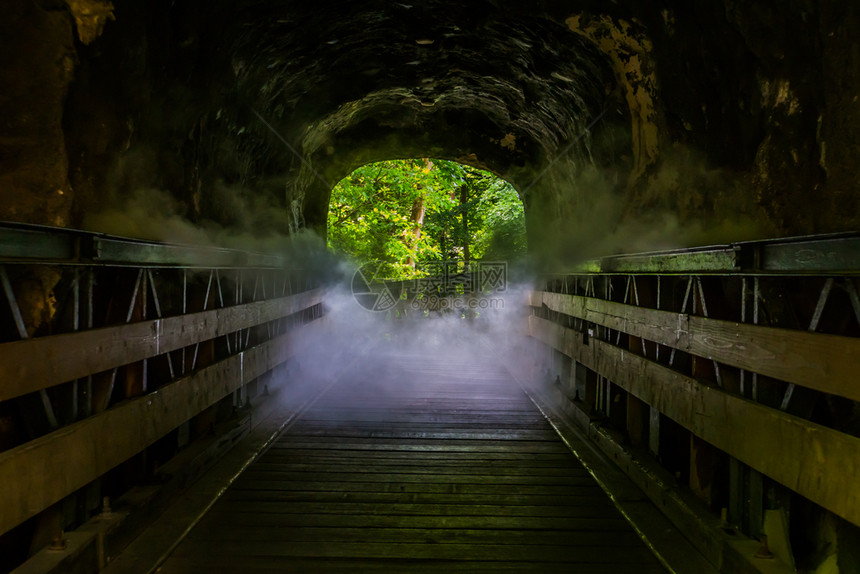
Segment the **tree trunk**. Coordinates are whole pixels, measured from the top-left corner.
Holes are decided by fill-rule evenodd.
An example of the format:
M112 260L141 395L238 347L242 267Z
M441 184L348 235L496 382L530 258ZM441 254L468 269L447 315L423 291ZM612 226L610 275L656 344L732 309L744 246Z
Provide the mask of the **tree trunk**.
M468 271L470 262L469 239L468 212L467 201L468 203L468 186L464 183L460 188L460 208L462 216L463 244L464 271Z
M414 202L412 207L410 219L412 228L410 234L412 236L407 238L407 245L411 252L411 254L407 262L410 267L414 269L416 265L415 254L420 237L423 223L426 211L425 200L423 192Z

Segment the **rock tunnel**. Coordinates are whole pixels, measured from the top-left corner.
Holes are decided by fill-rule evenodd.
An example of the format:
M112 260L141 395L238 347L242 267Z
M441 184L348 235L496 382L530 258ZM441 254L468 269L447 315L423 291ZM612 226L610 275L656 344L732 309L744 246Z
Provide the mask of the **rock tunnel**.
M326 210L328 187L360 164L384 158L434 156L484 167L516 184L533 218L575 221L592 207L606 219L595 235L611 233L628 218L641 225L675 222L681 236L672 247L703 240L713 230L717 241L839 231L856 228L857 62L852 36L858 17L853 7L814 2L783 9L715 1L695 6L559 3L519 6L512 3L337 3L300 7L263 2L195 3L13 2L6 7L4 82L3 220L81 227L88 213L122 202L140 188L168 189L186 218L247 227L229 206L229 197L244 193L291 214L268 225L320 227ZM721 223L745 221L745 237L720 237Z
M0 11L0 191L0 220L182 243L194 242L187 228L227 230L252 240L309 229L324 235L331 186L359 166L384 159L427 157L447 159L488 170L512 183L524 201L531 254L550 267L572 264L580 258L782 237L856 231L860 226L860 49L860 6L833 0L746 3L727 0L640 2L545 1L529 3L489 0L453 3L444 0L279 2L272 0L197 1L193 0L7 0ZM38 273L19 293L28 335L44 333L53 320L50 298L60 276ZM130 228L129 213L145 213L144 223ZM815 514L809 531L830 532ZM844 540L856 540L856 529L848 524ZM840 557L843 573L858 564ZM819 287L809 288L814 309Z

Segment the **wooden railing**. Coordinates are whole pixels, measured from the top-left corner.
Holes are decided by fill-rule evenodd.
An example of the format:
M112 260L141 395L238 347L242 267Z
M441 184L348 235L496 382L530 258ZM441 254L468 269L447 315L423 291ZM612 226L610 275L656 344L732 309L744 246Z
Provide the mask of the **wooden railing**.
M188 421L226 400L241 408L251 394L264 390L256 382L294 355L294 337L306 337L321 328L323 290L306 271L290 268L288 257L218 248L144 242L75 231L11 225L0 227L0 273L8 318L0 347L0 405L17 416L8 417L0 441L6 448L0 454L0 535L84 488L90 488L97 479L183 425L189 435ZM40 324L33 323L34 313L24 305L56 298L56 312ZM53 294L37 289L50 281ZM79 521L95 510L86 505ZM85 499L101 501L98 493Z
M728 521L756 539L761 534L764 510L790 506L792 492L856 525L860 525L860 428L847 413L856 412L860 394L860 306L857 283L860 272L860 239L853 235L739 244L706 249L616 257L588 262L566 273L553 274L530 295L529 335L552 354L541 352L545 387L563 409L572 409L623 433L631 444L646 448L716 511L725 507ZM686 453L675 430L660 427L668 418L690 434Z

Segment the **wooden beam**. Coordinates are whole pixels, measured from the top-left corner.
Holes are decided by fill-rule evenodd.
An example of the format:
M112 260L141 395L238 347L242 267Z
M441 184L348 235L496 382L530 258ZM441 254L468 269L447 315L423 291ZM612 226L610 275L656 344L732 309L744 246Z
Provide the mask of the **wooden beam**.
M125 365L287 316L317 304L322 300L323 289L315 289L290 296L178 316L79 332L16 341L0 345L0 402L82 377Z
M285 361L294 353L293 338L306 338L323 328L323 318L289 333L239 353L188 376L179 379L150 394L127 402L0 454L0 535L89 483L145 448L172 430L240 387Z
M530 297L530 304L534 307L546 306L551 310L599 324L638 337L685 350L689 345L688 315L656 310L589 297L539 291L533 291Z
M706 358L812 389L860 401L860 386L856 382L860 353L860 338L848 337L738 323L644 308L588 297L536 291L529 297L533 307L545 306L553 310Z
M561 351L654 407L689 430L695 435L798 493L856 525L860 525L860 491L857 487L857 478L860 474L860 439L702 384L666 367L594 338L584 345L580 333L532 315L529 321L529 333L537 339Z
M571 268L565 275L589 274L633 274L688 274L737 272L740 268L740 255L738 245L719 245L714 246L611 256L585 261Z
M615 255L582 262L555 276L564 276L590 274L635 274L686 275L752 273L791 275L830 274L857 275L860 264L860 238L856 232L838 234L742 242L725 245L708 246L644 253Z
M286 256L272 253L263 253L211 246L183 245L106 236L99 234L92 236L82 236L83 243L95 262L117 265L129 265L134 267L147 266L176 266L206 268L226 268L269 267L279 269L288 269L291 263Z

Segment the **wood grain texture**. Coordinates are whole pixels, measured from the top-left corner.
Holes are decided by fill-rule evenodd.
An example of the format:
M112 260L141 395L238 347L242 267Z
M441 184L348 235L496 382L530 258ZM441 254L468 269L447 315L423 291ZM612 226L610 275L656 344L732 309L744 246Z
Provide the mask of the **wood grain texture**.
M0 402L65 382L125 365L287 316L317 304L322 300L322 290L318 289L286 297L177 316L73 333L42 337L0 344Z
M860 401L860 387L857 383L857 374L860 367L860 338L848 337L738 323L663 311L581 296L535 291L530 296L531 305L537 307L544 305L552 310L579 318L709 359L816 390Z
M695 435L773 479L851 522L860 526L860 491L857 487L857 478L860 474L860 439L706 385L659 364L594 338L584 345L580 334L555 323L533 316L529 320L531 336L555 348L618 385L691 431Z
M520 389L501 368L479 369L468 363L404 355L386 361L379 371L358 372L336 384L255 462L233 484L160 569L164 573L216 570L220 572L570 572L657 573L664 569Z
M288 359L294 352L292 340L324 325L322 318L290 333L249 349L175 381L145 396L122 403L115 407L12 449L0 453L0 482L4 487L0 492L0 535L90 482L142 450L184 422L217 402L230 393Z

